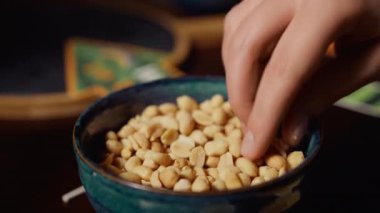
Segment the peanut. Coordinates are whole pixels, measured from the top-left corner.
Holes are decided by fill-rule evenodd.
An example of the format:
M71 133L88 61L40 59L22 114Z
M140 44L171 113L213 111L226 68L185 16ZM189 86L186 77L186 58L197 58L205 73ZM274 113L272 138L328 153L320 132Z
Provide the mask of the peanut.
M184 192L191 191L191 186L192 186L190 181L187 179L181 179L174 185L173 190L176 191L180 191Z
M218 191L224 191L226 190L226 186L224 181L220 179L216 179L211 185L213 190Z
M212 156L208 156L206 161L206 165L209 167L215 167L213 168L217 167L218 164L220 159L219 158L219 157Z
M169 189L173 188L179 178L179 175L174 168L165 168L164 170L159 173L159 179L164 186Z
M259 168L259 173L261 177L264 177L262 178L266 181L274 180L273 179L278 177L278 173L277 170L268 166L262 166L260 167Z
M189 137L193 139L194 140L196 144L200 145L204 145L207 141L207 138L202 131L198 130L193 130Z
M192 116L195 122L198 124L205 126L211 125L213 122L213 121L212 117L205 112L201 110L195 110L197 111L193 111Z
M225 180L226 188L230 190L232 190L240 188L243 186L237 174L229 170L227 170L225 176Z
M290 153L287 158L287 161L290 169L293 169L301 164L304 160L304 156L302 152L298 151L294 151Z
M218 94L217 94L213 96L212 96L211 100L209 101L211 101L211 105L214 107L219 107L223 104L224 100L224 97L222 95Z
M185 95L184 95L177 98L177 103L178 107L182 110L193 111L191 110L196 110L198 108L198 104L194 99L189 96Z
M278 170L279 170L286 165L286 160L280 155L274 154L272 155L272 154L265 157L265 161L267 165Z
M206 136L210 138L214 138L214 135L222 130L222 128L220 126L216 125L209 125L211 126L206 126L203 130L203 132Z
M136 174L132 172L122 172L124 173L120 173L119 175L121 178L131 182L137 183L141 183L141 177Z
M142 180L148 181L150 178L152 173L152 169L148 167L140 165L139 166L135 166L132 170L132 172L136 174L141 177Z
M205 176L198 176L194 181L191 187L191 191L194 192L205 192L210 190L210 188L208 180Z
M158 107L159 111L163 114L175 113L177 109L177 106L175 104L169 103L162 103L164 104L160 104Z
M193 148L190 153L189 157L190 163L193 166L203 168L205 161L206 155L204 150L203 147L200 146L196 146L198 147Z
M220 125L224 125L227 122L228 118L227 114L225 113L223 109L219 108L216 108L212 113L211 118L212 116L212 121L216 124Z
M251 183L251 186L257 185L261 184L265 182L264 178L260 176L258 176L254 178Z
M219 156L227 152L228 146L227 142L226 142L222 140L217 140L215 141L211 141L205 144L204 148L207 156Z
M172 129L168 129L161 135L161 139L160 137L162 143L166 145L169 145L178 138L179 134L177 130Z
M179 130L181 134L188 135L192 132L195 126L195 123L189 112L183 110L179 110L181 111L178 111L176 116L179 126Z
M251 177L256 177L258 174L258 170L256 165L251 161L243 157L239 158L238 158L235 163L236 163L236 166L244 173L250 176Z
M120 155L122 148L123 150L123 145L119 142L116 140L107 140L106 142L106 146L109 152L113 153L117 155Z
M143 118L144 117L151 118L159 114L159 111L157 106L155 105L149 105L151 106L147 106L142 113Z
M150 182L152 187L157 188L162 188L162 184L159 179L159 171L157 170L153 172L150 178Z

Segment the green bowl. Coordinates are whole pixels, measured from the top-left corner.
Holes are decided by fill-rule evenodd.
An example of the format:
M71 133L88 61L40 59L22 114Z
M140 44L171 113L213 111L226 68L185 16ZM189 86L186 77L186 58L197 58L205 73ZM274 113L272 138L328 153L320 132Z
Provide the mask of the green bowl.
M152 104L159 104L165 102L175 102L176 97L185 94L189 95L200 101L210 98L214 94L219 93L226 96L225 78L216 77L187 77L176 79L165 79L139 85L113 93L99 100L83 112L78 119L74 128L74 140L73 145L79 169L79 174L88 198L97 212L153 212L157 213L178 212L233 212L282 211L294 205L300 198L299 184L306 170L317 154L321 144L321 132L316 123L311 124L308 133L297 149L303 150L306 155L305 161L298 167L284 175L272 181L259 185L225 192L189 193L177 192L161 189L156 189L138 184L127 182L120 179L104 170L99 164L103 158L106 150L104 140L107 131L118 129L129 119L136 114L141 112L145 106Z

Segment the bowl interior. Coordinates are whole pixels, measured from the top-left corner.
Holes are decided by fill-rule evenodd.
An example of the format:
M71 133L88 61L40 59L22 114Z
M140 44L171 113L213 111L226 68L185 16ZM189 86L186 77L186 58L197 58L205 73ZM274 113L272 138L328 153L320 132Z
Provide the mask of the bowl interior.
M139 113L148 105L153 104L158 104L166 102L175 102L177 97L184 94L192 96L199 102L208 98L217 93L224 95L226 97L225 79L220 77L187 77L176 79L166 79L140 85L113 93L106 97L98 101L82 113L75 126L74 137L74 145L88 162L101 171L100 167L96 165L104 158L105 153L105 133L110 130L116 130L126 123L130 118ZM303 164L307 164L315 157L320 145L320 133L317 126L314 122L310 127L308 134L296 149L301 150L306 154L306 159ZM288 174L294 172L290 171Z

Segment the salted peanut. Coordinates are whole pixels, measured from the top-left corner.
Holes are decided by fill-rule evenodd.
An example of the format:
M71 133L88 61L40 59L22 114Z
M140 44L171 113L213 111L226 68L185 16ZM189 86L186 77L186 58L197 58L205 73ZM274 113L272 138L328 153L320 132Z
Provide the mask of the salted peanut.
M179 138L178 136L177 142L186 144L190 145L193 149L195 146L195 141L191 138L183 135L179 135Z
M109 172L115 175L119 175L122 171L122 170L115 166L111 164L108 164L104 165L105 169Z
M215 108L215 107L219 107L222 106L223 102L224 104L224 97L220 94L215 94L217 95L213 95L210 101L211 101L211 105Z
M118 140L118 138L117 134L113 131L108 131L106 135L106 139L117 140Z
M213 190L218 191L224 191L226 190L226 186L224 181L220 179L217 179L213 182L212 182L211 186Z
M193 130L189 136L191 138L195 141L196 144L200 145L204 145L207 141L208 140L207 138L202 131L196 129L194 130Z
M116 155L120 155L122 148L123 150L123 145L119 142L115 140L107 140L106 143L106 147L108 151L115 154Z
M211 101L210 100L206 100L202 102L199 107L200 107L201 110L209 114L211 114L213 112L214 108L211 104Z
M216 108L212 113L211 118L212 116L212 120L215 124L222 125L226 124L226 123L228 120L228 116L224 111L224 110L220 108Z
M243 157L239 157L235 162L235 165L244 173L250 176L251 177L256 177L258 174L258 169L256 165L251 161Z
M195 122L198 124L205 126L211 125L213 123L213 119L210 115L205 112L201 110L196 110L192 112L192 116Z
M170 151L176 156L183 158L188 158L190 153L190 151L193 147L190 145L186 143L182 143L177 141L175 142L173 142L170 146Z
M140 149L138 149L135 153L135 157L136 155L139 159L144 160L147 152L148 152L148 150Z
M131 135L135 132L136 132L136 129L129 125L124 125L117 133L117 135L121 138L126 138Z
M174 168L165 168L164 170L159 173L159 179L164 186L169 189L173 188L173 187L179 178L179 174L177 172Z
M187 179L181 179L174 185L173 190L176 191L186 192L191 191L191 185L192 185L190 181Z
M162 184L159 179L159 171L155 170L157 171L153 171L151 176L150 179L150 183L152 187L157 188L162 188Z
M132 172L123 172L119 174L120 177L125 180L136 183L141 183L141 177L136 174Z
M218 179L219 177L218 170L215 168L207 168L206 171L208 176L212 176L214 179Z
M149 138L149 141L154 141L160 138L163 133L165 130L163 127L160 126L158 127L154 130Z
M222 131L222 127L217 125L209 125L211 126L206 126L203 130L203 132L207 137L212 138L213 138L215 134Z
M168 166L172 164L172 160L169 154L165 153L157 152L150 150L148 150L145 155L145 158L148 159L152 160L154 162L159 165Z
M189 164L188 160L187 160L183 158L179 158L179 159L174 160L174 164L173 165L178 168L180 169Z
M163 116L159 118L159 121L163 128L168 129L172 129L177 130L179 129L179 125L176 119L170 116L166 115L167 116Z
M251 186L257 185L261 184L265 182L264 178L260 176L253 178L252 183L251 181Z
M166 168L165 166L160 165L156 171L160 172Z
M132 144L127 138L123 138L122 137L121 142L123 145L123 147L132 151L133 149Z
M124 166L126 162L126 161L125 159L120 157L116 157L113 162L113 165L119 168L120 169L124 168Z
M155 105L150 105L146 107L142 113L142 116L145 117L151 118L155 116L159 115L159 110L157 106Z
M143 134L146 138L150 138L152 134L157 128L161 127L161 124L154 122L145 122L138 131Z
M169 145L178 138L179 134L177 130L173 129L166 129L168 130L164 131L160 138L162 143L166 145Z
M207 179L209 183L211 183L215 181L215 178L211 176L206 176Z
M152 173L152 169L148 167L140 165L139 166L135 166L132 170L132 172L136 174L142 178L142 179L146 181L150 180L150 178Z
M150 144L148 140L143 134L139 132L135 132L133 135L134 139L135 139L139 146L140 147L143 149L149 149L149 146Z
M203 168L197 167L192 168L194 169L196 177L197 176L206 176L205 170Z
M204 148L207 156L220 156L225 153L226 153L228 149L228 143L222 140L213 140L215 141L211 141L205 144Z
M217 166L219 162L219 157L213 156L208 156L205 164L209 167L213 167L213 168L217 167Z
M132 149L132 150L137 151L140 149L141 149L138 143L134 137L132 136L134 135L131 135L127 137L127 139L131 145Z
M221 132L218 132L214 134L213 139L214 140L227 140L226 136Z
M235 128L237 129L233 129L228 135L228 138L231 138L241 140L243 135L241 129Z
M224 128L225 134L228 135L235 129L235 126L231 123L229 123L225 125Z
M180 173L180 177L186 178L187 179L191 181L193 181L195 179L196 175L196 174L195 170L191 169L189 166L185 166L181 169Z
M142 165L146 167L151 168L153 170L157 169L159 166L160 165L156 164L153 160L147 158L147 159L144 160Z
M108 153L105 158L103 162L101 163L104 165L108 165L112 164L113 160L114 160L115 154L113 153Z
M151 186L151 185L150 181L147 181L142 179L141 182L142 185L147 186Z
M236 174L236 175L241 172L237 167L233 166L229 166L227 167L217 168L218 170L219 178L223 180L224 181L226 181L226 175L228 172Z
M265 181L269 181L278 177L278 173L277 170L268 166L262 166L260 167L259 168L259 174Z
M203 147L199 146L193 148L190 153L189 158L190 164L195 167L198 167L203 168L203 166L205 162L206 155L204 150Z
M278 175L279 177L284 175L286 172L286 167L284 166L285 167L281 167L279 170Z
M183 110L192 111L197 109L198 108L198 104L196 100L195 101L192 97L185 95L181 95L183 96L177 97L176 102L177 100L177 104L179 108L179 109Z
M288 165L290 169L292 169L300 165L304 160L304 156L302 152L300 151L294 151L290 153L287 158Z
M233 112L231 106L229 102L224 102L222 106L222 108L227 115L231 117L235 114Z
M151 144L151 150L157 152L164 152L165 150L165 149L161 143L156 141L153 141Z
M228 149L231 154L236 158L239 158L241 155L240 148L241 150L241 140L233 138L229 138L227 139L228 145Z
M248 174L242 173L238 173L238 176L241 182L244 187L250 186L251 182L251 180L250 176L246 175Z
M208 180L205 176L198 176L194 181L191 187L191 191L194 192L205 192L210 190L210 186Z
M179 110L176 115L176 118L178 122L179 126L179 132L184 135L189 135L193 130L195 126L195 123L191 115L188 111L183 110Z
M279 170L286 165L286 161L281 155L275 154L270 154L265 157L265 161L267 165L278 170Z
M233 124L234 126L235 127L240 129L241 127L241 123L238 117L234 116L235 117L230 118L228 122L229 123Z
M218 168L225 168L230 166L234 166L233 157L231 153L228 152L224 154L220 157L217 167Z
M226 187L228 190L232 190L241 188L243 186L237 174L233 172L228 170L225 175L225 181Z
M125 166L124 166L126 170L130 172L133 171L134 167L141 165L142 163L141 158L140 160L137 156L133 156L129 158L125 164Z
M164 104L160 104L158 107L159 111L163 114L175 113L177 109L177 106L175 104L171 103L162 103Z
M121 157L125 159L129 159L132 155L132 151L131 150L127 148L123 148L121 152Z

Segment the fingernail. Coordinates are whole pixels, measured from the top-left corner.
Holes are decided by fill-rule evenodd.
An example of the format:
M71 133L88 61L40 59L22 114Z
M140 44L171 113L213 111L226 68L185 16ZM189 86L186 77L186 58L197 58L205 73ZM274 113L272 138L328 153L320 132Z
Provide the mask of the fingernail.
M246 131L245 134L243 141L242 140L241 152L243 156L250 156L250 152L251 153L253 152L250 150L254 149L254 137L251 131Z
M297 145L302 139L306 133L308 127L309 119L305 116L299 116L294 120L293 127L293 131L291 137L291 145Z

